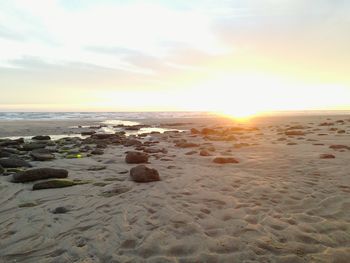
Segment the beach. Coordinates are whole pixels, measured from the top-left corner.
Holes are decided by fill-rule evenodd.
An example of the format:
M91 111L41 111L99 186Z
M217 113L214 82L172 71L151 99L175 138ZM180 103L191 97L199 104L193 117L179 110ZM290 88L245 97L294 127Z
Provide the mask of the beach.
M188 263L193 262L270 262L293 263L320 262L349 263L350 257L350 115L324 116L293 116L263 117L241 122L221 117L128 119L124 122L109 122L98 120L0 120L0 160L18 158L30 165L4 168L0 180L0 262L160 262ZM27 171L39 168L61 169L68 172L67 187L32 190L33 186L53 179L49 178L24 182L12 182ZM129 172L140 164L156 171L145 170ZM129 152L141 152L141 161ZM29 139L39 135L50 135L50 138ZM129 153L131 162L125 161Z

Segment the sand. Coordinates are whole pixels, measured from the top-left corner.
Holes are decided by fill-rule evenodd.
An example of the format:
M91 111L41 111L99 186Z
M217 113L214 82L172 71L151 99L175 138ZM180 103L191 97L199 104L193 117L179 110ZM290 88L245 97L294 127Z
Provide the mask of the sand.
M143 140L159 140L157 147L166 149L169 153L151 157L148 166L159 170L161 181L149 183L134 183L127 172L136 165L124 163L125 152L136 147L108 146L103 155L75 159L58 159L46 162L30 162L36 167L63 168L69 170L69 178L89 180L87 184L67 188L32 191L32 183L16 184L10 182L11 176L0 176L0 262L189 262L280 262L287 263L310 262L350 263L350 149L335 150L328 148L332 145L350 145L350 116L295 117L265 118L242 124L233 124L231 120L215 119L143 120L146 123L187 130L180 133L156 134ZM58 125L64 132L73 122L18 122L1 122L0 136L54 134ZM193 128L238 126L243 127L257 127L258 130L235 132L236 141L212 141L202 135L191 135L189 130ZM304 125L305 136L286 136L285 132L289 126ZM218 156L234 157L240 162L236 164L214 164L213 159ZM201 145L193 148L176 148L174 141L181 139ZM69 212L62 214L51 213L56 207L65 207ZM106 169L98 171L89 171L89 167L104 165ZM200 149L207 149L212 156L199 156ZM321 159L320 154L334 154L334 159ZM333 122L332 126L318 126L325 122ZM87 121L73 124L79 125L96 123ZM191 150L196 153L187 155ZM345 129L345 133L337 132Z

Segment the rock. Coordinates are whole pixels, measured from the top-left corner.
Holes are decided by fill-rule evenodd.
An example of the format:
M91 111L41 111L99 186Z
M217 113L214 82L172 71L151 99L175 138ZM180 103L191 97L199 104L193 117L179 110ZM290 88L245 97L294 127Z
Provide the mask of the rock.
M193 128L190 130L191 134L195 135L196 134L200 134L200 131L197 129Z
M110 187L106 187L110 189L106 189L99 195L106 197L110 197L122 194L127 192L131 190L131 188L127 186L118 184L112 186Z
M27 151L31 151L37 149L41 149L46 147L46 144L42 143L27 143L22 146L22 150Z
M332 154L321 154L320 157L322 159L333 159L336 157Z
M211 156L211 154L206 150L201 150L200 152L200 156Z
M8 139L0 140L0 146L5 146L3 147L10 146L16 146L21 144L24 143L24 139L23 138L19 138L19 139L12 140Z
M142 145L142 142L138 140L134 139L128 139L124 144L124 146L128 147L131 146L138 146Z
M5 150L0 150L0 158L6 157L10 157L13 155L11 153Z
M82 134L80 135L85 136L90 136L96 133L95 131L84 131L80 133Z
M343 134L347 132L344 130L340 130L336 132L339 134Z
M143 150L144 152L152 154L157 153L162 153L166 154L169 152L164 148L155 148L149 147L151 148L146 148Z
M33 190L38 190L56 188L61 188L68 187L76 185L75 181L67 180L54 179L52 180L36 183L33 186Z
M87 169L89 171L98 171L106 169L107 167L103 165L94 165L96 166L92 166Z
M330 148L334 150L338 150L345 149L350 150L350 147L345 145L332 145L328 148Z
M91 154L96 155L103 155L104 153L105 152L101 149L96 149L92 151Z
M190 152L186 152L185 155L192 155L197 154L197 151L188 151Z
M63 169L45 168L35 168L37 169L32 169L21 172L13 175L13 182L17 183L22 182L26 182L45 179L54 178L66 178L68 175L68 171Z
M331 122L324 122L318 125L321 126L332 126L335 124Z
M6 171L5 170L0 164L0 174L2 174Z
M235 163L239 163L239 161L234 158L230 157L216 157L213 161L214 163L221 164Z
M33 166L24 160L15 157L11 157L9 158L0 158L0 165L4 167L5 168L9 168L26 167L31 167Z
M301 136L305 135L305 132L300 130L287 130L289 131L285 131L285 135L292 136Z
M237 144L232 145L235 146L233 147L239 149L243 147L247 147L251 145L247 143L239 143Z
M31 151L30 154L33 159L37 161L46 161L53 160L55 157L56 156L49 151L50 150L44 149L38 149Z
M208 128L204 128L201 130L201 134L206 135L212 135L216 134L216 131L213 129Z
M190 148L199 147L199 145L194 143L184 142L179 142L174 146L181 148Z
M63 214L69 212L69 209L68 209L64 207L58 207L54 209L51 211L53 214Z
M51 138L52 137L43 135L40 135L32 137L32 140L51 140Z
M132 164L147 163L148 161L148 155L144 153L140 152L139 152L132 151L128 152L125 159L126 163Z
M130 175L132 180L136 182L140 182L144 183L148 182L159 181L160 179L158 171L155 169L149 168L143 165L138 165L140 166L135 167L130 170Z
M91 138L100 140L105 139L111 139L116 137L116 135L114 134L94 134L90 136L92 137Z

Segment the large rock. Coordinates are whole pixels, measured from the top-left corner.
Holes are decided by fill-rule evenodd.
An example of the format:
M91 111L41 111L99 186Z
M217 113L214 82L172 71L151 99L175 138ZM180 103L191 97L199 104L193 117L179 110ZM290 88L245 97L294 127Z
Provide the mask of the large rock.
M126 163L132 164L147 163L148 161L148 155L142 152L139 152L132 151L128 152L125 159Z
M4 167L5 168L9 168L26 167L32 167L32 165L24 160L14 157L10 157L8 158L0 158L0 165Z
M239 163L240 162L236 159L232 157L216 157L213 161L214 163L221 164L235 163Z
M160 179L158 171L155 169L149 168L143 165L139 165L131 169L130 172L131 179L136 182L146 183L147 182L159 181Z
M56 179L52 180L36 183L33 186L33 190L38 190L55 188L59 188L68 187L76 185L77 184L73 181L69 180L63 180Z
M53 178L67 178L68 174L68 171L63 169L45 168L35 168L37 169L32 169L13 175L13 182L17 183L22 182L27 182L46 179Z
M46 135L40 135L32 137L32 140L51 140L51 137Z
M33 159L37 161L47 161L51 160L55 158L55 155L51 153L52 152L46 149L35 149L37 150L33 150L30 154Z

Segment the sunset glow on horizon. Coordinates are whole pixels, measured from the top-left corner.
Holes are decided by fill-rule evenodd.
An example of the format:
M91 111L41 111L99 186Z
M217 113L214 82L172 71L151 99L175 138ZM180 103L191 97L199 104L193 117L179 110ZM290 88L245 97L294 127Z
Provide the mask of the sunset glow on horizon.
M105 0L101 1L35 0L5 0L0 3L0 111L207 111L242 117L276 111L311 110L350 110L350 47L349 21L350 2L325 0L312 1L292 0L274 1L270 0L206 1L121 1Z

